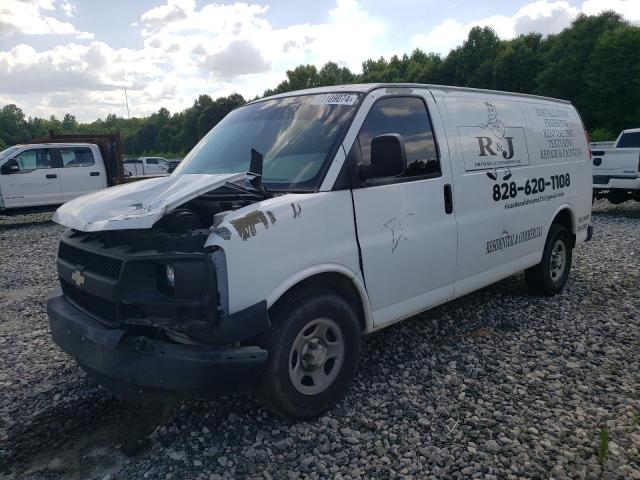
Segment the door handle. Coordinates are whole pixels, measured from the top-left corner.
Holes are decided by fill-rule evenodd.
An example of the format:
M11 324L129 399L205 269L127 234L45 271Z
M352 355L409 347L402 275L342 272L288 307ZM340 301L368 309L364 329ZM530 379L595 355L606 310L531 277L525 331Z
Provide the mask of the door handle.
M57 178L57 174L47 174L46 177L48 179L52 179Z
M90 176L99 176L100 174L100 172L90 172Z
M446 214L451 214L453 211L453 204L452 189L450 184L445 184L444 187L444 200L445 210Z

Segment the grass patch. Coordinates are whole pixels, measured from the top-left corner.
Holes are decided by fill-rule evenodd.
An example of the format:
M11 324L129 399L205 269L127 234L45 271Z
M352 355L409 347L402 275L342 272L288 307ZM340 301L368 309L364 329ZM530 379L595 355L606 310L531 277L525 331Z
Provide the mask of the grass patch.
M640 412L636 412L633 417L632 424L634 428L638 428L638 427L640 424Z
M614 362L613 362L608 365L608 367L609 373L616 376L619 376L622 372L621 366Z
M608 457L609 451L609 433L607 428L603 427L600 431L599 437L598 458L600 463L604 463Z

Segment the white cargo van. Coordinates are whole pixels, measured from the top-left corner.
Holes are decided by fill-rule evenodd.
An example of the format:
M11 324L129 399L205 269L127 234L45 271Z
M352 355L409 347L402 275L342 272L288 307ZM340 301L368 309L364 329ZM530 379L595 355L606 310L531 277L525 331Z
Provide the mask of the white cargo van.
M344 394L357 368L361 336L524 270L531 293L553 296L563 288L571 267L573 248L591 238L591 169L587 141L579 115L569 102L542 97L451 87L404 84L377 84L330 87L288 93L255 101L232 112L204 137L170 177L147 180L97 193L59 208L53 220L69 228L60 241L57 265L61 287L49 300L48 309L53 339L101 383L127 399L156 393L189 394L251 390L273 411L292 418L310 418L326 410Z
M70 143L66 144L52 143L50 144L29 144L10 147L0 152L0 210L5 209L61 204L86 193L108 187L104 163L98 145L83 143Z

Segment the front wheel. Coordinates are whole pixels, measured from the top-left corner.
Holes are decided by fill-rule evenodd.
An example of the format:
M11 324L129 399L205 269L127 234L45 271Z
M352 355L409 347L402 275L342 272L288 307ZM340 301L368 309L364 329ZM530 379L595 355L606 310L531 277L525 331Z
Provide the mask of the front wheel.
M258 398L264 406L278 415L298 420L316 417L332 407L345 393L354 376L359 358L361 332L357 315L350 303L340 296L330 291L322 289L314 289L299 292L279 303L270 314L273 326L260 342L269 351L269 362L258 389Z
M563 289L568 277L570 271L572 260L572 243L569 233L565 227L557 224L552 224L546 241L541 262L537 265L526 270L525 273L525 279L530 292L535 295L551 296L557 294Z

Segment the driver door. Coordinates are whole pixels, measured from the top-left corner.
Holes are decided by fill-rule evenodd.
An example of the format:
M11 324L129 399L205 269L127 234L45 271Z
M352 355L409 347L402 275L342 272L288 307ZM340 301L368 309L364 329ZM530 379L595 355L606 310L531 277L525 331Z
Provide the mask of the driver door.
M446 147L438 149L433 124L441 125L437 108L426 90L426 95L386 96L376 99L366 117L349 155L350 162L371 167L372 140L382 135L400 136L406 152L406 168L401 174L389 175L384 161L373 170L382 174L368 178L353 190L353 196L358 238L360 244L365 281L373 313L375 327L409 316L451 298L453 294L457 251L457 226L451 198L451 170L445 138L440 141ZM384 155L375 157L386 159Z
M5 208L11 208L55 204L62 204L62 193L61 170L55 162L51 149L45 148L33 148L24 151L14 157L18 161L19 170L10 173L3 169L0 178Z

